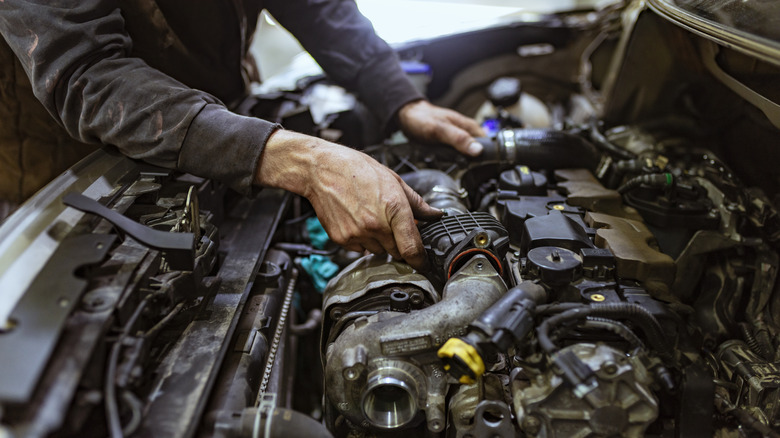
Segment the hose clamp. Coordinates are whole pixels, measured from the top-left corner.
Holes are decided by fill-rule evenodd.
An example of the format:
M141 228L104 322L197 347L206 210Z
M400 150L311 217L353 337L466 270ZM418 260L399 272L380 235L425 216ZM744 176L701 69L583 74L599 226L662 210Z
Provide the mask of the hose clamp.
M501 142L503 146L506 153L506 160L511 163L515 162L517 155L517 147L515 137L515 132L512 130L505 130L500 133Z

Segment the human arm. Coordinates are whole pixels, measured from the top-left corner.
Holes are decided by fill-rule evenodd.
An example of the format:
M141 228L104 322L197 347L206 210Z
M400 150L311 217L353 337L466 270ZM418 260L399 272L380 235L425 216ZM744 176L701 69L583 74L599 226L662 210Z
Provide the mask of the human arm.
M359 11L354 1L312 0L269 1L266 6L274 17L284 26L294 34L334 81L347 88L357 92L360 98L375 112L386 129L397 125L408 135L419 140L436 143L445 143L468 155L478 155L482 148L472 137L486 135L475 121L456 112L430 104L414 87L403 72L394 51L380 38L376 35L371 24Z
M279 126L261 120L239 116L228 111L218 99L209 94L191 88L130 55L132 42L126 31L124 19L116 0L62 0L56 1L6 0L0 3L0 31L23 65L36 95L56 122L64 127L71 136L83 142L108 144L117 147L123 154L161 166L220 180L245 193L251 191L255 168L266 138Z
M440 217L442 212L429 206L396 174L361 152L316 138L280 129L271 136L262 155L255 182L260 185L282 188L305 197L311 202L330 238L335 242L351 250L359 251L368 250L374 253L388 253L394 257L405 260L415 268L422 268L425 262L422 243L413 219L430 220Z

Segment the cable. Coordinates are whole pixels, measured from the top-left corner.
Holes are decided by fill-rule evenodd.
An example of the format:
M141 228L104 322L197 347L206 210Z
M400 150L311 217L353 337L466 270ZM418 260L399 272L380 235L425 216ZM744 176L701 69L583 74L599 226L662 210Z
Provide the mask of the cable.
M106 376L105 386L104 390L106 415L110 438L123 438L124 436L116 395L116 373L122 344L128 333L142 313L152 296L151 294L145 297L140 303L123 328L111 349Z

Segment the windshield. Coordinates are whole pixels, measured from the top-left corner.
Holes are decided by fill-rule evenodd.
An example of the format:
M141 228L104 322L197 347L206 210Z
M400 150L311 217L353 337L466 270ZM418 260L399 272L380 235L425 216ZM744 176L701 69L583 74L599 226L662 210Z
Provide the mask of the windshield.
M776 0L654 0L655 4L687 25L692 25L700 30L711 29L715 37L722 37L727 34L751 40L758 43L776 47L780 46L780 1Z
M357 0L358 7L365 16L370 19L378 35L391 44L429 38L477 29L510 20L514 17L528 13L550 13L580 9L592 8L599 2L595 0L549 0L545 1L533 0Z
M759 37L768 39L780 43L780 3L776 0L731 0L727 1L719 0L663 0L664 2L671 3L695 15L718 24Z

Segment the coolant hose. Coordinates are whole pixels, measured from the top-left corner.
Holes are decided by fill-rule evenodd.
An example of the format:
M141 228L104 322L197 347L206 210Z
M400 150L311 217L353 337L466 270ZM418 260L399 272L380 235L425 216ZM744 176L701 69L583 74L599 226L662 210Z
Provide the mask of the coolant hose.
M509 164L522 164L535 169L586 168L594 172L600 163L600 155L595 146L582 136L563 131L550 129L507 129L499 132L495 139L489 138L482 138L476 139L483 145L484 150L476 160L489 162L496 161Z

